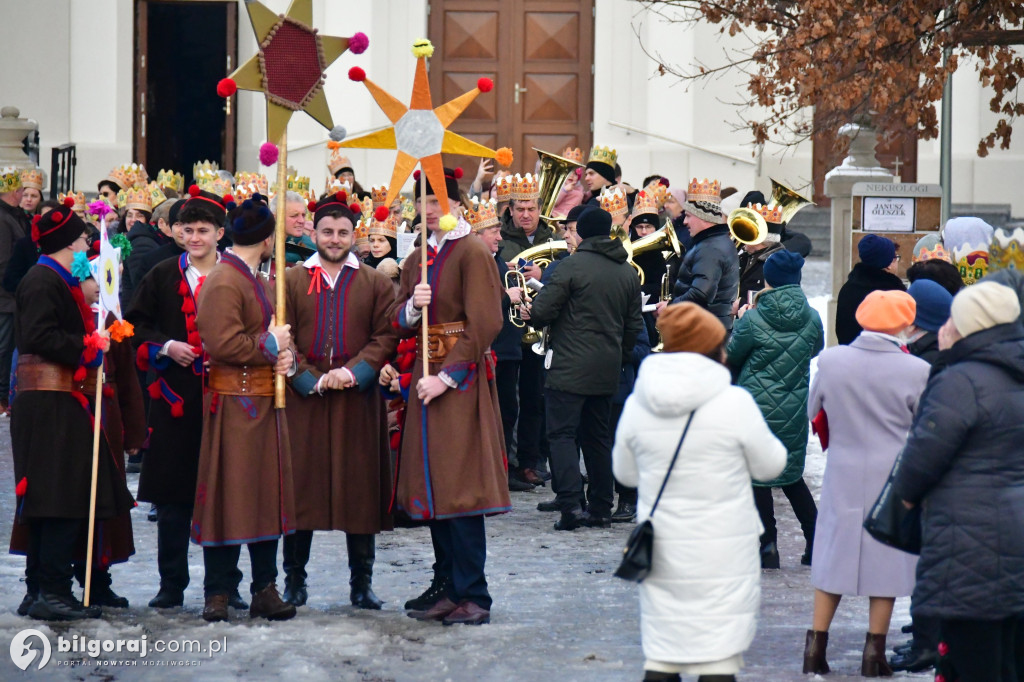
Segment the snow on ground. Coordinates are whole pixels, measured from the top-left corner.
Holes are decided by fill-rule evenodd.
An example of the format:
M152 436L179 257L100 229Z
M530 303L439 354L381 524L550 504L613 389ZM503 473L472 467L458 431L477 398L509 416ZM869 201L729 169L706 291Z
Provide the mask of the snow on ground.
M595 682L642 679L636 587L612 576L631 525L604 530L553 531L555 515L536 512L536 502L551 498L548 489L513 493L514 512L488 520L488 581L495 601L490 625L474 628L420 623L406 617L400 606L429 583L432 552L426 529L400 530L380 536L374 588L386 604L382 612L359 611L348 605L347 570L344 538L339 532L315 535L309 578L310 601L292 621L270 624L237 612L229 623L207 624L202 621L202 553L194 546L190 552L191 583L183 610L156 612L145 605L159 587L155 561L156 526L146 520L147 504L133 511L137 553L130 562L113 567L114 589L132 601L129 610L106 610L101 620L49 626L14 614L23 594L23 557L0 554L0 679L81 680L185 679L222 680L378 680L529 681L550 679ZM763 573L762 619L740 680L794 682L810 679L800 673L804 633L811 620L810 568L798 565L805 544L787 501L778 492L775 497L783 569ZM867 598L847 598L840 607L830 639L831 680L857 679L867 620ZM53 660L43 669L18 670L7 653L11 641L25 628L36 628L53 641ZM136 654L58 652L57 636L125 640L146 637L150 651L144 661L161 665L145 666ZM7 543L14 510L14 485L7 425L0 422L0 542ZM828 263L811 261L805 273L805 287L816 308L824 308ZM805 479L817 497L825 461L816 439L811 437ZM217 641L223 652L193 654L152 651L158 639L172 648L184 639L206 647ZM904 640L898 628L908 620L906 599L898 600L889 642ZM108 667L102 663L139 662L136 667ZM131 489L137 488L137 475L128 475ZM249 575L245 551L240 566ZM925 674L905 678L931 679ZM27 641L39 650L38 640Z

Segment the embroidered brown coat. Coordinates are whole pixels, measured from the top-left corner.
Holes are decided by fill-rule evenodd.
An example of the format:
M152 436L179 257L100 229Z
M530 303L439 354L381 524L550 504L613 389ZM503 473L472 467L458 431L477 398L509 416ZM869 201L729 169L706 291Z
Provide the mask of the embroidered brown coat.
M428 260L428 278L432 288L432 302L429 307L429 325L463 321L465 330L442 363L431 363L432 375L443 369L458 385L424 406L418 398L415 384L423 375L421 359L414 364L397 470L393 512L406 514L413 520L441 519L507 512L511 507L507 482L507 467L494 374L494 359L489 347L502 327L501 287L492 256L482 241L472 236L457 237L455 231ZM420 252L418 248L404 263L400 289L393 314L403 337L419 334L419 324L409 324L404 308L420 278Z
M298 364L291 381L286 411L290 435L294 488L302 493L296 496L296 527L305 530L342 530L350 533L371 534L394 528L388 509L392 492L391 467L383 399L377 381L380 368L394 352L398 342L389 314L395 297L390 278L364 265L357 268L343 267L333 289L324 279L319 270L299 266L289 269L285 276L287 291L287 316L292 328ZM351 370L359 386L340 391L325 389L321 395L314 391L315 384L325 372L342 366Z
M294 531L294 499L286 418L273 409L273 396L239 396L221 395L211 390L204 397L204 416L192 529L192 542L205 546L240 544L270 540ZM245 263L228 251L208 275L198 297L197 325L204 347L212 365L273 366L277 358L268 347L270 335L267 331L273 312L272 293L264 281L253 276Z

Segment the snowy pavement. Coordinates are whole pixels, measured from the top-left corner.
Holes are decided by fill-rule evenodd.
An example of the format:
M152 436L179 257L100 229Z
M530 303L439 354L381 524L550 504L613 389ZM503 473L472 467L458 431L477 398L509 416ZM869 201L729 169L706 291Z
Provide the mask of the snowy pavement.
M112 567L113 588L132 602L129 610L106 610L102 619L55 627L15 615L23 593L23 557L0 554L0 680L113 680L156 679L348 681L421 680L483 681L532 680L614 681L642 679L642 663L635 587L612 576L631 525L604 530L553 531L554 514L537 512L536 503L552 496L546 488L513 495L514 512L488 520L488 578L494 602L491 625L479 627L429 625L407 618L400 606L418 593L430 582L431 546L426 529L400 530L380 536L373 588L386 603L382 612L360 611L349 606L344 536L339 533L317 533L309 569L310 602L293 620L274 624L250 620L247 613L235 613L229 623L206 624L202 619L202 551L190 550L191 582L183 609L157 612L145 605L157 591L156 524L146 521L147 504L133 511L137 554L127 563ZM775 500L783 569L764 573L761 621L740 680L776 682L814 679L800 674L803 638L811 617L810 568L798 565L804 542L787 501L777 492ZM867 620L867 598L848 598L841 604L830 638L829 661L834 672L826 680L857 679ZM42 669L18 670L7 653L12 640L27 627L39 630L52 642L52 660ZM14 485L7 422L0 420L0 542L7 543L14 511ZM71 643L89 640L146 640L146 657L135 653L58 651L58 636ZM805 478L817 497L825 459L812 437ZM898 628L907 621L908 599L898 600L889 642L905 640ZM203 654L171 651L201 645ZM243 550L241 565L248 581L248 561ZM38 651L43 647L36 637L26 641ZM930 674L903 677L927 681ZM134 492L138 475L128 475ZM809 296L824 292L808 285Z

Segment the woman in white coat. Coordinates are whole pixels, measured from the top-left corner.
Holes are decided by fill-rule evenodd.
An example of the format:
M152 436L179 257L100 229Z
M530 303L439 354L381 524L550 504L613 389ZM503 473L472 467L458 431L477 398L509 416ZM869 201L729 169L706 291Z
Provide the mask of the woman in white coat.
M730 385L730 374L724 363L725 329L715 316L692 302L665 307L657 320L665 352L647 357L640 370L633 394L626 402L618 428L613 453L614 476L622 485L638 488L638 522L643 522L649 515L690 413L695 415L652 521L655 531L651 575L639 586L642 640L645 659L645 680L680 680L679 673L698 674L703 682L733 681L743 662L742 655L754 637L760 598L759 536L763 531L753 499L751 480L772 480L785 467L787 450L773 435L749 392Z
M893 674L885 656L887 634L895 597L910 595L914 587L916 557L881 544L863 530L863 522L882 489L906 437L930 371L929 363L907 353L901 334L915 321L916 303L908 293L899 291L872 291L857 308L856 318L863 330L849 345L832 347L822 352L808 402L808 416L813 417L823 408L828 419L829 447L819 504L812 560L811 583L815 589L812 629L806 633L803 673L829 673L825 656L829 627L843 595L869 596L869 624L862 657L861 675L874 677Z

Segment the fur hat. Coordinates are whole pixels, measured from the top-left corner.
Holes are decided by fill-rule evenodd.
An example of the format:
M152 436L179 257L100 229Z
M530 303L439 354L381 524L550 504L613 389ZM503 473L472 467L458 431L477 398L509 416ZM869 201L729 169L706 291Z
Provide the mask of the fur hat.
M726 328L716 317L704 308L691 301L667 306L662 311L657 320L657 327L662 336L664 352L690 352L705 354L713 351L721 345L726 335Z

